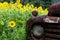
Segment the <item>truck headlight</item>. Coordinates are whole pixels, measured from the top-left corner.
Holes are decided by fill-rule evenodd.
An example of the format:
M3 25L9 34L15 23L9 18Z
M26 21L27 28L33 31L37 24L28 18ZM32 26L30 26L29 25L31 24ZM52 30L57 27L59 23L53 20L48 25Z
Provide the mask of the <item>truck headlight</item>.
M42 26L40 25L34 25L31 31L32 31L33 36L39 38L44 34L44 30Z

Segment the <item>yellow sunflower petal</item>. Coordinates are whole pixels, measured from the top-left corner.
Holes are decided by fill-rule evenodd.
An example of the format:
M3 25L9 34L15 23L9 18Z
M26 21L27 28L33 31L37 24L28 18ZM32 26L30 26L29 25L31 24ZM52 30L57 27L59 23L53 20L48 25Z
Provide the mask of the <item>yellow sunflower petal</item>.
M15 27L15 25L16 25L14 21L10 21L9 24L10 27Z

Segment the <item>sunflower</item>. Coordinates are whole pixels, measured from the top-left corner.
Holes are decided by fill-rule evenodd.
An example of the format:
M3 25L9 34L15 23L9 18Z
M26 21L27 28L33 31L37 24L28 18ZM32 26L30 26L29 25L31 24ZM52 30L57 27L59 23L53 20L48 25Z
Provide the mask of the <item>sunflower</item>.
M20 0L17 0L18 3L20 3Z
M9 24L10 27L15 27L15 25L16 25L14 21L10 21Z

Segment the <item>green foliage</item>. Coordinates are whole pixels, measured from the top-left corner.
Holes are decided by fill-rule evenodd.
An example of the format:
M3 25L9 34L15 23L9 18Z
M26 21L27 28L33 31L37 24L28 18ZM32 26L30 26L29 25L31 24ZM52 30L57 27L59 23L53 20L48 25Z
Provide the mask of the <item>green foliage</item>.
M6 11L2 9L0 9L1 14L0 15L0 40L25 40L26 34L25 36L26 32L25 29L26 25L25 27L26 23L26 22L29 18L30 17L33 15L29 14L30 13L32 12L26 12L22 13L18 10L13 9L14 11L11 12L10 10L12 10L10 9ZM16 24L15 27L11 28L9 25L10 20L11 21L15 21ZM29 16L29 15L30 15L31 16Z

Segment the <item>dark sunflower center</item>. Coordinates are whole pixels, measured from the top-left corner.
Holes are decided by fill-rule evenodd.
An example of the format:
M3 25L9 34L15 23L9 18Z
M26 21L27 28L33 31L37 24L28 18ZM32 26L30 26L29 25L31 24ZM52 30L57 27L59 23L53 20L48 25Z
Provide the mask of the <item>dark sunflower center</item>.
M10 24L13 25L13 23Z

